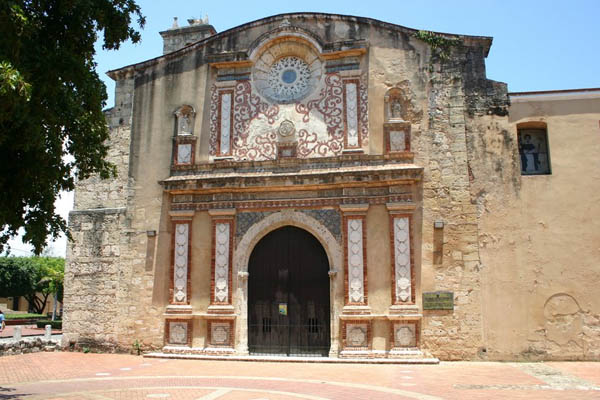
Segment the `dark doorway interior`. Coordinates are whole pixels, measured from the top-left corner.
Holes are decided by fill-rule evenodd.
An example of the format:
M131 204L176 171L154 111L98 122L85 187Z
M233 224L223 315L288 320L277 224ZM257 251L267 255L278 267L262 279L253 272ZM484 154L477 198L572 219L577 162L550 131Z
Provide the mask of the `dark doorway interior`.
M326 253L317 239L305 230L290 225L270 232L256 245L250 257L249 266L248 340L250 354L302 355L328 356L330 347L330 301L328 272L329 268Z

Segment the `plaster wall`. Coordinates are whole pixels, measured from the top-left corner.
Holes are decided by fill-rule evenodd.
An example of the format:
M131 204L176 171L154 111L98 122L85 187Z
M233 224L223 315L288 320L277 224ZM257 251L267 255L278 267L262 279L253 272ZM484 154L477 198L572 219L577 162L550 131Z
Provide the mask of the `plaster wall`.
M600 278L597 262L600 256L600 223L597 218L600 214L600 175L597 158L600 147L598 122L600 118L600 99L581 99L514 102L510 109L510 126L508 130L512 142L517 142L517 124L534 121L546 122L552 172L548 175L516 176L517 181L508 185L506 191L485 194L481 203L481 218L479 240L482 261L485 267L483 308L487 353L495 359L598 359L600 344L600 301L596 295L596 284Z

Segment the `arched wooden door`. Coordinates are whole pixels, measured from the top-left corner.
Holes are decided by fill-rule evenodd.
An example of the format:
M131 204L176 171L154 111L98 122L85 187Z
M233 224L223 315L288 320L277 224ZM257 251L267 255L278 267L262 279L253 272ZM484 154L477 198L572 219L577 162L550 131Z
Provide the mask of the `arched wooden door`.
M329 268L327 256L321 244L313 235L302 229L290 225L273 231L260 240L253 250L249 260L248 305L248 341L250 354L328 355L330 346L330 300L328 272Z

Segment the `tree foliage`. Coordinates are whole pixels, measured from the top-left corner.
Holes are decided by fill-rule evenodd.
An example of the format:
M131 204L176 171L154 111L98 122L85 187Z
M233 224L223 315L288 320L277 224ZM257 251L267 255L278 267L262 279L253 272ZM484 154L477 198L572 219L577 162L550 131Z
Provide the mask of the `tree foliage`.
M106 161L108 131L102 111L107 97L105 86L96 72L94 44L99 33L103 33L103 48L118 49L121 43L127 40L138 43L140 35L133 26L132 16L141 28L146 23L135 0L0 0L0 159L0 251L21 226L25 229L23 240L33 245L37 254L41 252L48 236L55 237L66 230L66 222L55 213L54 202L61 190L74 190L75 179L84 179L95 173L105 179L116 174L115 166Z
M42 313L45 307L49 296L56 293L58 301L62 302L64 273L64 259L55 257L0 257L0 292L3 297L13 297L22 296L26 298L35 313Z

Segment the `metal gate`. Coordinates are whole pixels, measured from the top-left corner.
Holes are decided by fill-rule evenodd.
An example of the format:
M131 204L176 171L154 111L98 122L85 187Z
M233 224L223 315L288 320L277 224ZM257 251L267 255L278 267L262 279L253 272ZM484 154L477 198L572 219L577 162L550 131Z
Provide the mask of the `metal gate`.
M326 253L317 239L305 230L290 226L286 226L269 233L256 245L250 257L249 266L248 338L249 350L251 354L302 355L328 356L330 347L330 300L328 271L329 267Z

